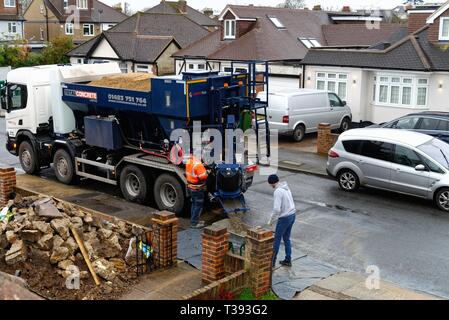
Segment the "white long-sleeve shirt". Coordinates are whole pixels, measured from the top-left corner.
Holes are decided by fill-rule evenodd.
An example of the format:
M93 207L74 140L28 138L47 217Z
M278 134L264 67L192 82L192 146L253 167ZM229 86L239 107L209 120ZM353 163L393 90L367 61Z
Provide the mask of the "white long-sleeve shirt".
M296 209L295 205L291 191L288 186L287 182L281 182L277 187L274 192L274 207L269 222L269 224L280 218L286 217L296 213Z

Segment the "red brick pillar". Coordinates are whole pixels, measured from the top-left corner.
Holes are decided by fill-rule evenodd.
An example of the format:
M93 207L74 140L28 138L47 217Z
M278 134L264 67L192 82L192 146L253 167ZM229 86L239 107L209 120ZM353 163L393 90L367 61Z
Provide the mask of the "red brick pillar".
M210 226L204 229L202 236L202 278L204 283L211 283L225 277L225 270L224 266L226 253L229 251L229 238L230 236L226 228Z
M11 193L14 192L16 185L16 172L14 168L0 168L0 206L4 206L8 203L9 199Z
M327 154L332 146L329 146L329 142L331 135L331 125L326 123L320 123L318 126L317 148L317 153L322 154Z
M170 212L165 211L154 213L152 220L152 225L153 229L152 236L152 240L154 251L154 262L157 267L164 268L173 266L174 268L177 264L177 234L179 221L175 214Z
M245 252L246 258L246 268L249 273L249 279L248 283L254 294L258 299L271 289L271 280L272 268L273 250L274 236L272 231L260 228L255 228L247 231Z

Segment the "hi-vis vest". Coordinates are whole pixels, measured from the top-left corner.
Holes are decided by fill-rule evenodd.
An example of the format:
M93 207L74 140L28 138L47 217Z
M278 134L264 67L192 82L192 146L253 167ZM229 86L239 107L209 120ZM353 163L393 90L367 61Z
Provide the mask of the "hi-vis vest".
M189 185L187 186L191 189L198 190L204 188L206 185L206 180L208 176L207 171L202 162L195 157L191 156L188 161L186 165L186 175L187 181Z

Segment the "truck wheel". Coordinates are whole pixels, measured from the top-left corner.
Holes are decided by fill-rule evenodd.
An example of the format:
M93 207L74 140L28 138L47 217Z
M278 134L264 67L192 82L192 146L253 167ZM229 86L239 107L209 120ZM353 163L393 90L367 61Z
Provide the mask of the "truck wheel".
M136 166L128 165L122 171L120 175L120 185L122 193L125 199L129 201L141 204L145 204L148 200L148 182L144 173L143 170Z
M293 133L293 138L295 142L301 142L305 137L305 129L304 125L299 124L295 129Z
M169 174L161 174L157 179L154 186L154 198L159 210L164 211L169 211L178 214L182 214L185 203L185 197L182 185L175 177Z
M63 149L56 150L53 160L55 174L58 180L63 183L68 185L73 183L75 177L74 162L71 156L67 151Z
M38 160L36 156L36 154L30 142L26 141L25 141L20 144L19 149L19 159L22 167L24 171L28 174L34 174L38 172L39 170L38 164Z

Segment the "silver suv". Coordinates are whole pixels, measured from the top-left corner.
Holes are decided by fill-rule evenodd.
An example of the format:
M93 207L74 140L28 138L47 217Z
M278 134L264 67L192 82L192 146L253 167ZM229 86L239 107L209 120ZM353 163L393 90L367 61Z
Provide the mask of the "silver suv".
M415 132L390 129L376 129L368 128L351 130L342 134L335 145L329 152L327 167L328 174L336 179L343 191L354 192L361 186L371 187L406 194L431 200L435 202L439 209L449 213L449 144L443 142L430 136Z

